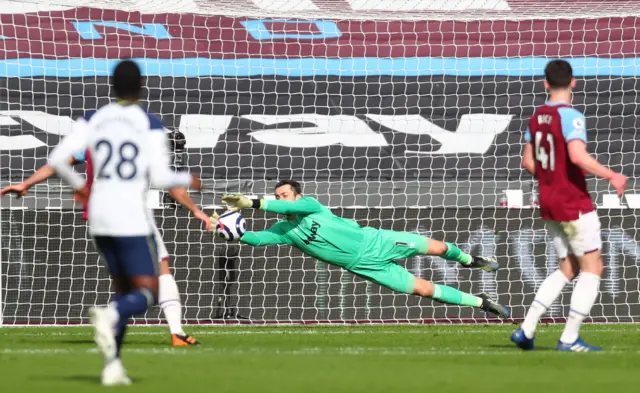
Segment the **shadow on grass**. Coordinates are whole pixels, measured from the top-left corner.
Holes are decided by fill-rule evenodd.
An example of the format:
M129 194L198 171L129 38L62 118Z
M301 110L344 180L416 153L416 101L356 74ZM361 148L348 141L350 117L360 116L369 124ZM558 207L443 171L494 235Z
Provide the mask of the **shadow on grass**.
M101 385L100 373L98 372L97 374L85 375L63 375L49 376L51 375L43 376L36 376L30 377L33 379L49 381L57 381L72 382L85 383L95 385ZM141 380L137 377L134 381L138 382Z
M78 340L62 340L58 341L62 344L77 345L94 345L95 343L93 340L89 339L80 339Z
M141 341L132 340L128 340L127 341L125 337L125 346L148 347L158 347L163 345L157 342ZM70 345L80 345L84 346L89 345L95 345L95 342L91 339L81 339L79 340L63 340L57 341L61 344Z
M54 381L75 382L95 384L99 385L101 383L99 371L97 374L85 375L66 375L62 374L58 375L34 375L29 378L33 380L48 381Z
M503 344L497 345L496 344L487 346L488 348L495 349L510 349L514 351L527 352L515 347L513 344L509 345L510 344ZM534 351L531 352L542 351L555 351L556 349L555 347L541 346L536 346Z
M72 382L76 382L96 384L101 384L101 380L99 374L97 375L61 375L57 378L60 380Z

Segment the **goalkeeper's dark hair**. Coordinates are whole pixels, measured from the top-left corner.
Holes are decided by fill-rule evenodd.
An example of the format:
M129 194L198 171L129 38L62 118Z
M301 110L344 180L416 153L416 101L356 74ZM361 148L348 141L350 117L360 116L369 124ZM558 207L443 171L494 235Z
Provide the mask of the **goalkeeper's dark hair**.
M289 185L295 192L297 194L302 194L302 188L300 183L294 180L280 180L276 185L274 189L277 189L285 185Z
M547 82L551 88L569 88L573 79L573 71L571 65L565 60L558 59L549 62L545 69L545 76Z
M143 82L143 81L140 69L136 63L131 60L123 60L115 67L112 78L112 86L117 98L128 100L139 100Z

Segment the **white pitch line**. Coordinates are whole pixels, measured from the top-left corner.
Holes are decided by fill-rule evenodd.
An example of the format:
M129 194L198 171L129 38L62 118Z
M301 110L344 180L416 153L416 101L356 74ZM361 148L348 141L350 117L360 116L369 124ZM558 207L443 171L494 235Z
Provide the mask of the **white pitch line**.
M391 356L407 355L422 356L436 355L441 356L445 355L452 356L485 355L494 356L525 356L521 350L488 350L482 347L463 350L447 348L416 349L405 347L353 347L331 348L308 347L290 350L285 350L270 348L237 349L217 348L199 348L195 350L184 350L169 348L125 348L127 355L159 355L182 356L191 356L201 353L228 355L272 355L295 356L323 355L356 356L360 355ZM14 355L33 356L65 354L98 354L97 349L1 349L0 355ZM615 354L629 354L640 355L640 351L627 351L611 349L604 352L599 352L600 355Z
M0 351L0 355L46 355L65 354L74 353L74 351L67 349L2 349Z
M386 329L378 331L375 329L361 330L352 330L347 328L343 330L325 330L324 328L312 329L299 328L301 329L280 330L256 328L241 330L212 330L194 331L190 332L193 336L204 335L295 335L359 335L363 334L372 335L396 335L439 334L464 335L468 334L501 335L508 333L508 331L492 329L493 328L468 330L462 329L447 329L427 327L423 329L401 330L388 330ZM15 331L3 332L0 329L0 336L9 336L14 335L39 337L50 336L59 336L63 337L72 336L86 336L91 334L91 331L81 332L74 331L66 332L24 332L16 333ZM640 326L639 328L622 330L613 328L589 328L587 331L597 333L635 333L640 332ZM127 332L127 335L149 336L162 335L167 335L168 333L164 331L134 331ZM551 331L552 329L546 328L542 328L537 330L540 332Z

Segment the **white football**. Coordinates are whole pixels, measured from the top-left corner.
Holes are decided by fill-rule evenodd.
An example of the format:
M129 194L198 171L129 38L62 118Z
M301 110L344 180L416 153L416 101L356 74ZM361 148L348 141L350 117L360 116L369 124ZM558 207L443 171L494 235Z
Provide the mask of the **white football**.
M216 231L219 236L228 241L239 240L246 231L246 220L237 212L226 212L219 217L218 222L216 226Z

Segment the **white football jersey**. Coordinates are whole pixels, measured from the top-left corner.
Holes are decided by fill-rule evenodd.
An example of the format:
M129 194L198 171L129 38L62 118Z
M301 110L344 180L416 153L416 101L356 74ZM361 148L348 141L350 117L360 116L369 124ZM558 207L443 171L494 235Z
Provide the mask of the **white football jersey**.
M167 145L168 141L161 121L137 105L129 104L111 103L94 112L90 112L76 121L72 131L50 154L49 163L63 179L70 183L75 190L84 187L85 181L69 164L69 158L88 149L93 170L93 181L91 187L88 210L88 219L90 234L100 236L144 236L153 233L154 223L152 213L147 207L147 190L151 187L165 189L180 186L188 187L191 182L191 174L171 171Z

